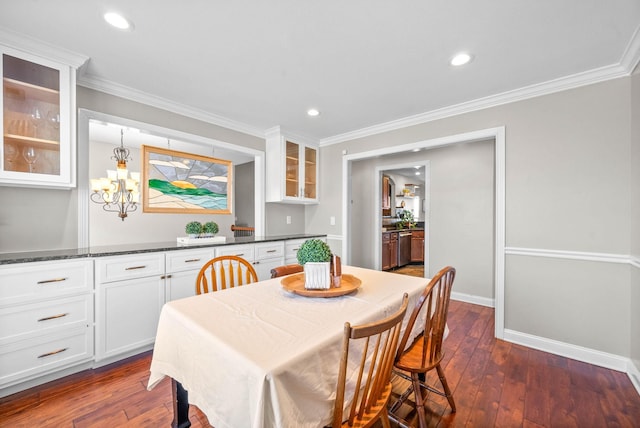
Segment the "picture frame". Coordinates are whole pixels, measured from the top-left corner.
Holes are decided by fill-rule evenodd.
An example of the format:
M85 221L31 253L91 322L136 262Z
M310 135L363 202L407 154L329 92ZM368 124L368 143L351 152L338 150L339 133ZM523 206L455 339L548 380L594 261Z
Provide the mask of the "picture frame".
M232 174L232 161L225 160L161 148L142 145L142 154L143 212L152 213L231 214Z

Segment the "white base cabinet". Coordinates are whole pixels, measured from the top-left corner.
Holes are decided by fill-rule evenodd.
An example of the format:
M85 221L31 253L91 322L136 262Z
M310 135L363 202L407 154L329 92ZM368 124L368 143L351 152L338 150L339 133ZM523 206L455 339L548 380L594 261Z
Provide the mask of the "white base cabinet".
M96 346L95 361L99 363L112 357L118 357L150 347L154 343L160 312L165 299L164 286L164 252L137 255L115 256L96 259Z
M211 247L210 249L200 249L166 252L165 298L165 302L196 295L196 282L197 276L202 266L208 261L214 257L214 251Z
M227 255L231 255L241 257L245 259L253 265L258 277L259 281L265 280L271 278L270 270L275 267L280 266L284 264L284 241L273 241L273 242L233 245L221 247L216 250L216 257Z
M0 266L0 397L12 393L12 386L56 373L92 361L94 353L93 277L93 262L89 260L53 261Z

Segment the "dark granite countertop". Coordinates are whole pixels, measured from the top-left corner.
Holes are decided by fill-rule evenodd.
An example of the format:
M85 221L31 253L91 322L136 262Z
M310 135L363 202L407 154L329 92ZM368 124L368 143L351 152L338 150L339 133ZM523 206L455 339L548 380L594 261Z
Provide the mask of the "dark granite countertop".
M297 234L295 235L265 236L263 237L227 237L226 242L200 245L194 244L185 245L174 242L166 242L122 245L104 246L85 248L34 251L7 253L0 253L0 265L31 262L107 256L153 252L180 250L209 247L267 242L300 239L307 239L326 236L326 234Z
M416 231L422 231L426 230L424 228L416 227L417 228L398 229L387 229L387 230L382 232L382 233L397 232Z

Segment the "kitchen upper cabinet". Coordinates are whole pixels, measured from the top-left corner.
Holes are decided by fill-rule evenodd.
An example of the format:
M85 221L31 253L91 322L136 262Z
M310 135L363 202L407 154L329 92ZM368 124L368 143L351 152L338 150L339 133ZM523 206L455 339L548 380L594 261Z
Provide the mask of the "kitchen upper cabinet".
M387 210L391 209L391 191L390 178L383 175L382 180L382 193L381 197L382 205L382 209Z
M313 144L282 134L278 128L267 133L266 160L266 202L279 202L309 204L318 203L318 148Z
M5 46L0 44L2 84L2 121L1 126L3 138L0 167L0 184L19 186L42 186L60 188L76 187L75 167L76 151L75 136L76 132L75 107L76 66L47 59ZM80 60L75 65L85 62Z

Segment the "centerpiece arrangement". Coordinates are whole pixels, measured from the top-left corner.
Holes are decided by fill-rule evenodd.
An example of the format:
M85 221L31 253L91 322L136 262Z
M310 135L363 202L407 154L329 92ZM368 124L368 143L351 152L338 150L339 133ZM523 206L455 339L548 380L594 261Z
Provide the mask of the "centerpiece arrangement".
M305 288L310 289L328 289L333 285L338 288L340 284L340 264L339 257L332 255L330 247L323 241L319 239L309 239L302 244L297 253L297 259L299 264L303 266L305 275ZM333 261L333 273L331 267Z
M222 243L226 241L226 237L222 236L219 237L215 236L219 231L219 227L217 223L212 221L203 224L197 221L191 221L185 225L185 231L188 237L178 237L176 241L180 244L197 244L218 243Z

